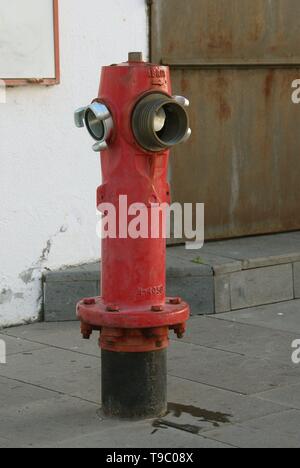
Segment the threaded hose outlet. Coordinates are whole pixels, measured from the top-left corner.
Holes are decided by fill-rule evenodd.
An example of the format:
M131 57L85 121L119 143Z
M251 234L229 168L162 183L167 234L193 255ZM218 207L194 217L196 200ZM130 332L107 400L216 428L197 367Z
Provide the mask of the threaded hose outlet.
M132 128L136 139L143 148L149 151L155 152L170 148L187 140L191 134L189 126L189 118L185 107L189 106L187 100L183 101L184 98L178 97L173 98L159 93L154 93L148 95L138 102L134 110L132 120Z

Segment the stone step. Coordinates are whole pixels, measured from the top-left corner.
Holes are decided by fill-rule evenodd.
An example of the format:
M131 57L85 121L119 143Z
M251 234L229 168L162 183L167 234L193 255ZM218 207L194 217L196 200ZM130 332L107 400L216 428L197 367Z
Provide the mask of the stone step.
M208 243L200 250L186 250L185 246L167 247L167 295L172 296L181 296L190 303L193 315L222 313L264 305L292 300L300 298L300 232L289 233L213 242ZM100 262L91 264L71 267L58 271L47 272L44 277L44 315L45 321L62 321L75 320L75 305L81 298L99 295L100 287Z

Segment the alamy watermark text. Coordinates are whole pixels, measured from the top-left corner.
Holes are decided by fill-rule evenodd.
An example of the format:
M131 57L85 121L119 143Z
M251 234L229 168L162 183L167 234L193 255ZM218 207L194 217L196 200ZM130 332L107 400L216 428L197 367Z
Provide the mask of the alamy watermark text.
M2 364L6 364L6 344L4 340L0 339L0 365Z
M174 203L170 205L167 203L138 203L128 204L128 195L120 195L116 204L108 203L99 203L98 210L102 216L97 226L97 235L103 239L168 239L173 238L178 239L187 238L186 249L202 249L204 242L204 203L198 203L194 204L190 203Z
M292 344L292 349L293 347L294 351L292 354L292 362L297 365L300 364L300 339L296 339L298 340L294 340Z
M292 94L292 102L295 104L300 104L300 79L296 79L298 80L294 80L292 84L292 87L294 90Z

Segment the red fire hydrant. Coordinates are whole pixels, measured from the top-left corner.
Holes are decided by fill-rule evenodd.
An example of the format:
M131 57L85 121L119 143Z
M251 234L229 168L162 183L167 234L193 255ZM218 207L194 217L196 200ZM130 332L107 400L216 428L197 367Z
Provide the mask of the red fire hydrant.
M77 305L77 315L81 322L83 338L88 339L94 329L100 331L99 343L102 351L102 408L105 415L127 418L141 418L162 416L167 410L167 383L166 352L169 342L169 329L174 330L179 338L183 336L189 315L189 306L178 297L166 298L166 240L162 232L156 237L151 237L151 208L154 204L159 206L170 202L170 189L167 179L169 151L171 147L187 140L191 133L187 112L188 100L182 97L172 96L169 68L143 62L141 53L130 53L128 62L103 68L99 96L91 105L78 109L75 114L75 122L78 127L86 126L96 143L93 148L96 152L101 151L102 183L97 192L97 207L110 203L115 207L117 222L117 236L102 238L102 297L84 299ZM128 206L137 205L144 206L150 222L149 235L132 238L128 234L128 224L132 218L130 214L125 225L120 222L120 199L126 195Z

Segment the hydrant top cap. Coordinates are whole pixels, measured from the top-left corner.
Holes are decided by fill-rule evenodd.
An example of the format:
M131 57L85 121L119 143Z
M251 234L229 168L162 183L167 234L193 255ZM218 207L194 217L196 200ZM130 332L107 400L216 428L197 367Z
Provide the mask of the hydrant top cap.
M129 52L128 57L128 62L143 62L143 53L141 52Z

